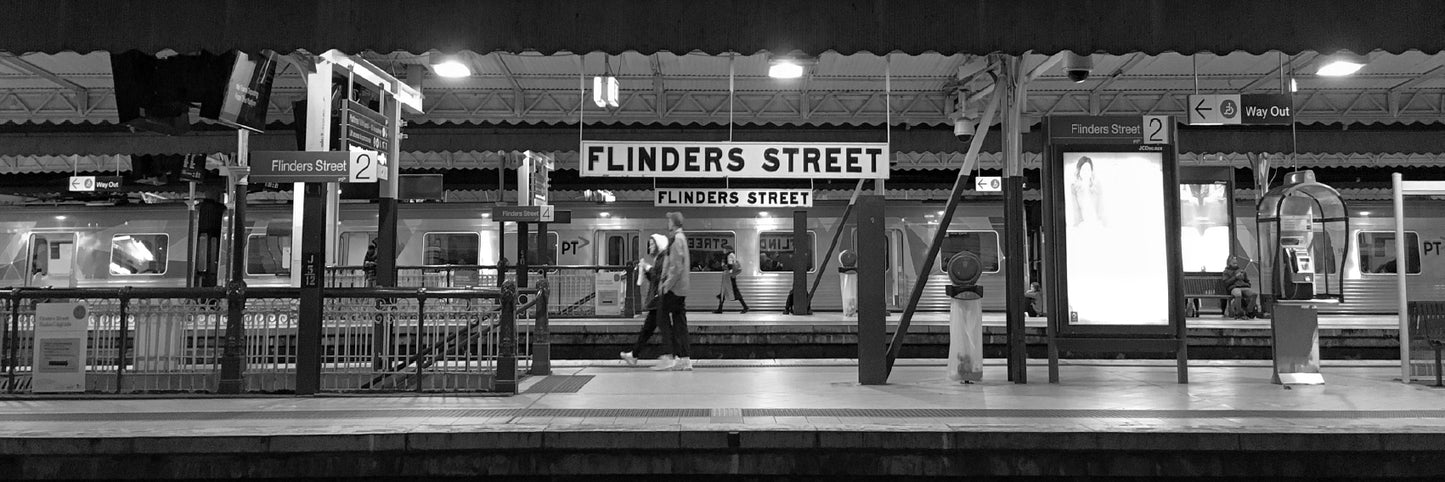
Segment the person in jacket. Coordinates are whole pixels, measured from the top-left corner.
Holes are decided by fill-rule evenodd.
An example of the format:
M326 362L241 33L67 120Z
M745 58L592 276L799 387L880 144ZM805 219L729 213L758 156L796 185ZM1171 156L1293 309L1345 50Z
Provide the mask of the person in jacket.
M657 322L660 309L659 288L661 275L665 265L668 246L668 238L661 234L652 234L648 241L647 254L653 257L649 260L646 256L639 260L639 271L641 275L638 280L639 284L645 280L647 284L645 309L646 317L635 343L631 350L620 353L621 359L629 365L637 365L637 359L636 355L653 335L658 326ZM666 354L671 355L671 348L665 339L662 349Z
M1260 312L1257 292L1253 290L1246 271L1240 266L1238 258L1232 256L1228 259L1226 268L1221 275L1221 285L1224 291L1233 297L1230 303L1229 314L1233 319L1246 319L1258 316Z
M738 286L736 278L742 269L737 255L732 247L728 245L725 249L725 261L720 291L716 298L719 300L717 309L712 312L718 314L723 313L723 306L726 301L736 299L742 306L740 313L747 313L749 309Z
M687 239L683 230L684 216L679 212L668 212L667 216L670 232L668 242L668 257L663 273L659 290L661 294L658 324L672 348L671 355L664 355L652 369L663 370L691 371L692 367L689 353L690 343L687 324L685 300L690 286L690 268L692 264L688 247Z

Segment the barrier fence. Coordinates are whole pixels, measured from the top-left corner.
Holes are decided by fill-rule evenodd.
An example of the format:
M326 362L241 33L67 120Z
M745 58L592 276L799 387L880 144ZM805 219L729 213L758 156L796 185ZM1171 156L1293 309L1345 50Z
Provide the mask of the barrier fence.
M636 310L636 273L634 265L544 265L528 267L529 281L533 284L542 279L549 280L550 291L549 315L555 318L631 318ZM433 266L397 266L397 287L453 288L497 287L497 265L437 265ZM326 287L365 287L374 285L375 275L360 266L327 267ZM516 266L508 266L505 275L505 281L516 281Z
M37 366L42 377L66 363L54 353L36 353L36 311L44 303L78 303L84 306L83 359L84 391L111 393L217 391L225 349L229 302L242 302L240 353L244 358L243 387L252 392L294 391L296 378L300 289L290 288L260 288L230 292L217 288L11 289L0 301L5 320L0 325L0 389L8 393L33 392ZM531 357L532 337L539 324L544 332L548 298L545 282L538 289L516 290L512 287L479 289L325 288L321 324L321 391L515 391L518 363L537 370ZM522 295L531 298L526 303L515 303Z

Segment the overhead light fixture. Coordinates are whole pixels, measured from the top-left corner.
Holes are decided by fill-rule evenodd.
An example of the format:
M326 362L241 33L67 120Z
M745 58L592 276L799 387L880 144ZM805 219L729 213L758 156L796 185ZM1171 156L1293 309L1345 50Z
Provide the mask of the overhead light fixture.
M1355 73L1368 63L1368 59L1363 56L1350 53L1339 53L1325 58L1316 72L1317 75L1330 77L1347 76Z
M616 77L608 75L609 76L595 76L593 83L593 100L596 105L601 108L614 107L619 107L620 89L618 81Z
M471 71L469 67L456 59L446 59L436 63L431 66L435 74L440 77L451 78L462 78L471 76Z
M769 218L770 214L766 211L762 211L757 214L761 218Z
M1296 79L1291 79L1290 82L1290 93L1294 93L1298 92L1298 84Z
M609 218L611 217L610 213L606 212L603 212L599 213L599 216L603 218Z
M770 58L768 73L769 77L777 79L795 79L803 77L806 71L805 66L805 61L790 57Z

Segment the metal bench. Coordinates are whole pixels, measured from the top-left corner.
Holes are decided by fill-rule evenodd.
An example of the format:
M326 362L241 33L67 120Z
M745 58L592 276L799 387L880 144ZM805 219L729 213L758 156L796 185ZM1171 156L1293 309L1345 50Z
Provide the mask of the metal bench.
M1437 388L1445 385L1442 381L1442 349L1445 349L1445 302L1439 301L1413 301L1408 303L1408 314L1411 330L1415 337L1425 339L1434 350L1435 360L1435 375Z
M1198 317L1201 299L1215 299L1224 301L1220 306L1221 315L1227 315L1228 302L1232 297L1228 292L1222 293L1218 289L1221 273L1185 273L1183 277L1183 291L1186 302L1186 317Z

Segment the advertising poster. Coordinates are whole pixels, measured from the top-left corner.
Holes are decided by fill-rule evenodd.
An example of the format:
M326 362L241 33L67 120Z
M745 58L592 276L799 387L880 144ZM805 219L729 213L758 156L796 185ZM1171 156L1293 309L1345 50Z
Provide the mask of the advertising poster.
M1222 272L1232 251L1230 234L1229 197L1226 183L1207 184L1183 184L1179 185L1181 214L1181 247L1182 265L1185 272Z
M1068 322L1073 325L1168 325L1170 308L1168 258L1166 239L1165 201L1158 187L1163 184L1163 156L1154 152L1063 153L1062 173L1067 247Z
M85 353L89 312L85 305L80 303L41 303L36 306L36 322L32 385L33 393L83 392L85 388Z

